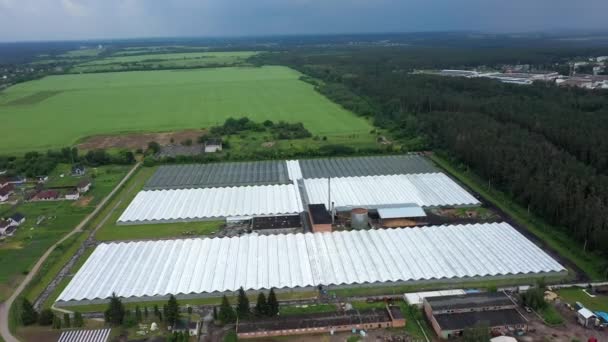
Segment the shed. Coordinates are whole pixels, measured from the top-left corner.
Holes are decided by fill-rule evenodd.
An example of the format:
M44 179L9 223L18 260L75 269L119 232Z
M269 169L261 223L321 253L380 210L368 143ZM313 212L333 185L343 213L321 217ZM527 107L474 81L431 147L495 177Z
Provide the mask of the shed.
M214 152L222 151L222 143L221 139L212 138L207 140L206 139L204 146L204 152L207 153L216 153Z
M23 214L16 212L18 213L15 213L9 217L9 221L11 221L12 225L14 225L18 226L24 222L25 221L25 217Z
M91 185L91 181L88 179L83 179L78 183L77 188L78 192L83 193L85 193L89 191Z
M73 165L71 169L71 174L74 176L83 176L86 172L86 168L82 165Z
M419 219L427 216L424 210L418 205L414 203L409 203L404 205L385 207L381 207L377 209L378 214L382 224L388 227L400 227L417 225L417 219Z
M593 327L595 323L596 319L596 315L591 311L589 309L582 307L577 313L577 319L580 324L585 327Z

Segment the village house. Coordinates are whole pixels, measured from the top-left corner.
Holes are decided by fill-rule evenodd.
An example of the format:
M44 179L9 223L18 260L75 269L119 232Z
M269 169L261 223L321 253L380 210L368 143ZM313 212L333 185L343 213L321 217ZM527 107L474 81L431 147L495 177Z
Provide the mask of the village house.
M8 235L12 233L15 229L15 226L12 226L8 220L0 220L0 235Z
M80 195L80 193L77 188L69 190L65 195L65 198L68 200L78 200Z
M77 188L78 192L83 193L85 193L89 191L90 190L91 182L89 179L83 179L78 183Z
M3 202L8 200L9 196L13 193L14 193L14 187L12 184L8 184L0 188L0 202Z
M12 226L18 226L25 222L25 217L23 214L19 213L16 213L12 215L8 218L8 220Z
M51 200L56 200L60 197L58 191L54 190L43 190L38 193L34 196L32 200L46 201Z

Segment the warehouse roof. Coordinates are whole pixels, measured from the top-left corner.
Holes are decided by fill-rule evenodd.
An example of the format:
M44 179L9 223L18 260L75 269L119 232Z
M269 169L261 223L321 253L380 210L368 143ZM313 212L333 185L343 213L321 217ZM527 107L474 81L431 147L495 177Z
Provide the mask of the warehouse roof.
M58 297L62 301L108 298L114 292L121 297L135 297L174 294L193 294L234 291L241 287L245 289L295 288L322 285L340 285L423 280L458 279L482 276L514 275L566 271L563 267L513 228L506 223L481 224L400 229L371 230L259 236L254 234L231 238L191 239L100 244Z
M203 164L176 165L160 166L158 169L145 185L145 189L177 189L255 185L280 184L287 184L289 181L286 163L283 161L261 161L259 162L243 162Z
M280 214L296 214L303 211L299 192L293 184L286 185L273 185L220 188L190 189L140 191L117 221L121 223L140 222L163 222L182 221L244 216L264 216Z
M357 176L388 175L403 174L433 173L438 171L427 159L419 155L411 154L406 155L382 156L335 158L312 159L299 160L302 178L352 177Z
M377 209L380 219L406 218L415 217L425 217L426 215L423 209L419 206L415 204L406 205L395 207L387 207L379 208Z
M443 173L433 173L429 174L419 174L357 177L331 178L331 200L335 203L336 209L342 210L351 207L365 207L369 209L383 207L388 205L412 203L425 207L469 205L478 205L479 201ZM309 203L326 203L328 198L328 178L319 178L317 179L303 179L304 186Z
M477 311L461 313L453 313L434 315L437 322L442 330L462 330L473 327L479 324L484 323L490 327L503 326L511 326L525 324L526 322L518 311L514 309L506 309L504 310L497 310Z
M445 289L447 290L431 291L422 292L406 293L404 295L404 299L408 304L413 305L422 306L424 297L425 298L438 297L442 296L457 295L463 295L467 293L462 289Z
M433 310L452 310L489 307L514 305L513 301L503 292L480 292L482 293L477 293L461 295L453 295L437 297L431 297L425 298Z

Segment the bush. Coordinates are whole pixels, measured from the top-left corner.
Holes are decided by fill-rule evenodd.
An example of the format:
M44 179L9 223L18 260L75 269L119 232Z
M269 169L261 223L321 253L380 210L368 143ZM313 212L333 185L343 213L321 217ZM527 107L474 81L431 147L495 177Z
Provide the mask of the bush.
M48 326L52 325L53 321L54 315L53 311L51 309L47 308L48 309L43 309L40 313L38 319L38 324L44 326Z
M28 300L24 298L22 301L21 310L21 321L23 325L30 325L36 323L38 320L38 313L34 308L32 304Z

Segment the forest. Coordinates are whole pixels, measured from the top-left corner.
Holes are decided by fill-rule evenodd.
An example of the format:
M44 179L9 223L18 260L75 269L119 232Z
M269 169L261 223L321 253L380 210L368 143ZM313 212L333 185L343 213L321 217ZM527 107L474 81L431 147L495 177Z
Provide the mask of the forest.
M375 125L390 130L396 139L424 136L425 148L443 151L488 181L490 185L508 194L521 205L528 208L554 226L563 228L586 248L608 255L608 168L608 91L592 91L574 88L560 88L554 85L541 83L528 86L510 85L487 79L451 78L411 73L417 69L434 69L482 66L497 68L505 64L529 64L537 70L546 70L566 63L568 56L583 56L591 51L586 49L556 48L512 48L460 49L415 47L411 48L379 48L337 49L327 52L299 49L257 56L257 62L287 65L304 73L302 80L314 84L317 90L356 114L373 118Z

